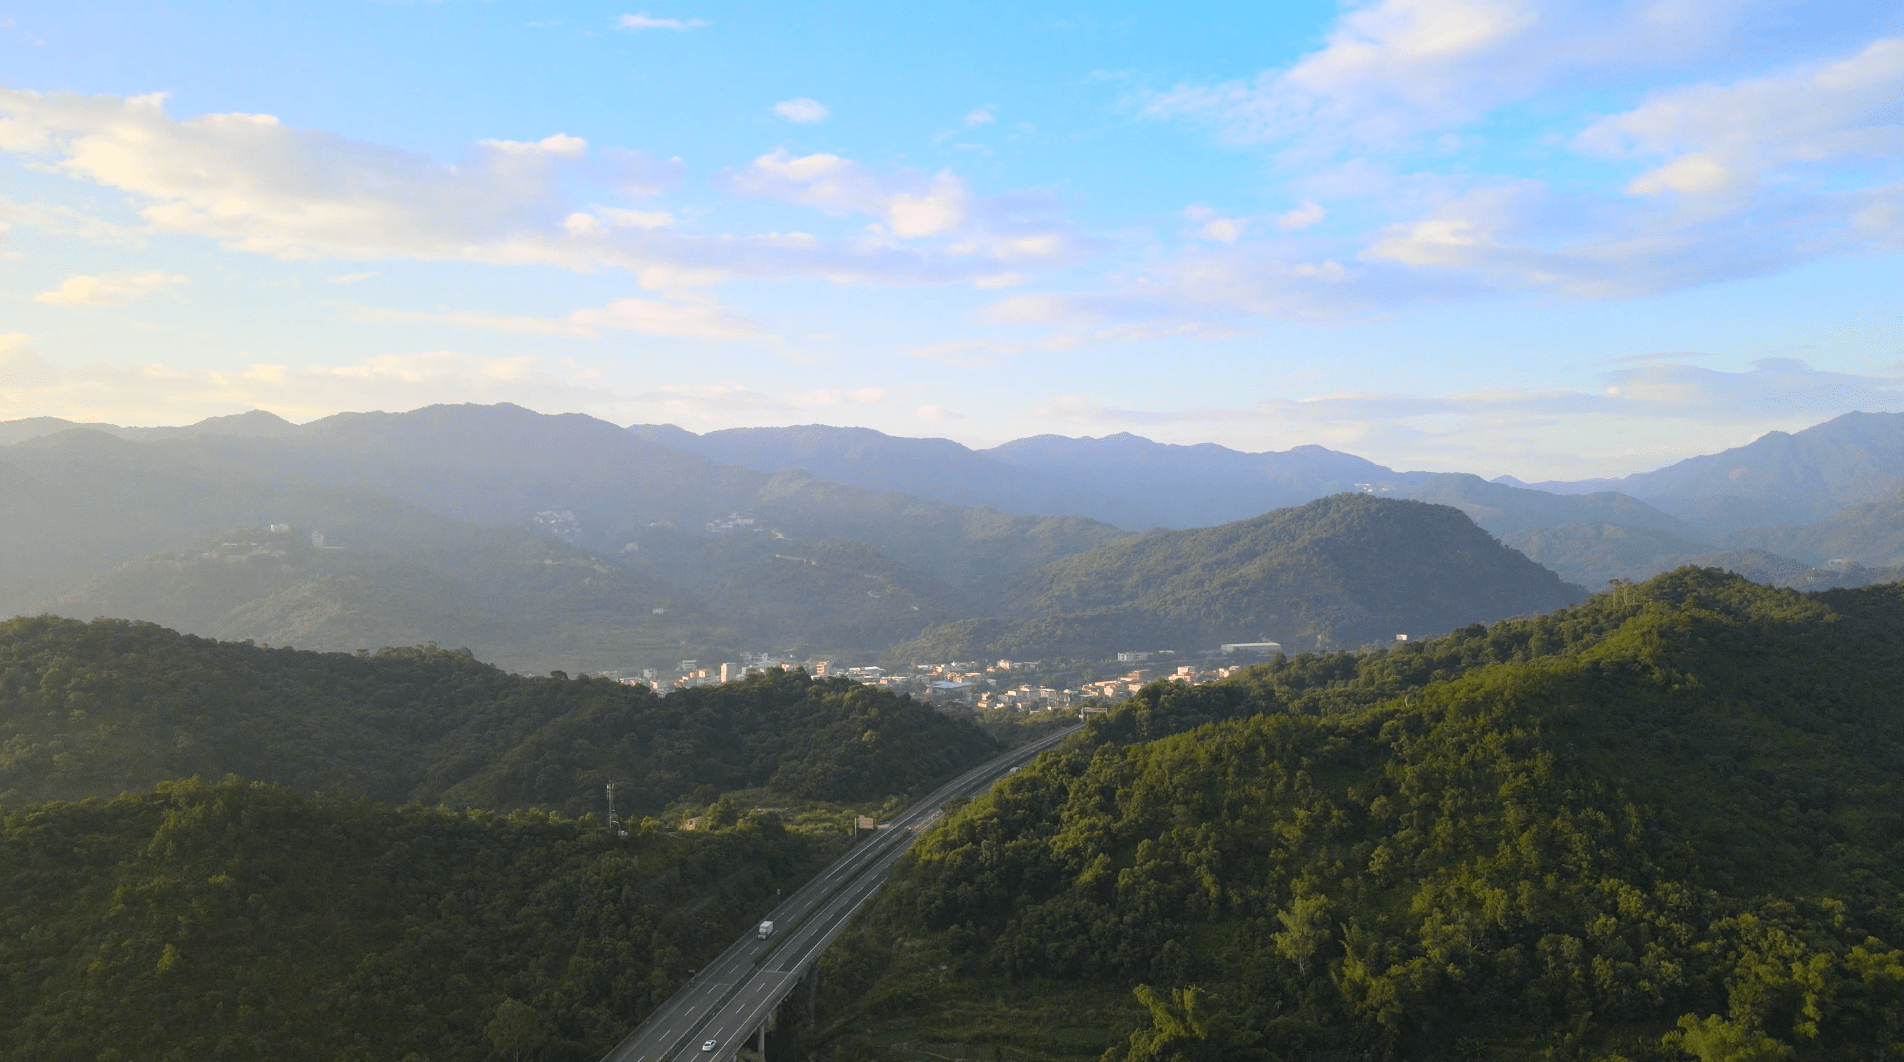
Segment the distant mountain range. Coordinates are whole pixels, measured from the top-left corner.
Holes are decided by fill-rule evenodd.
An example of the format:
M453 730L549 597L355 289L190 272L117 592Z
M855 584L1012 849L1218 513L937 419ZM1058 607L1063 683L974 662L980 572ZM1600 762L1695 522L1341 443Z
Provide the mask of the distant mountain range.
M1037 644L1078 653L1263 637L1336 646L1545 607L1614 578L1641 578L1685 562L1726 566L1752 577L1805 587L1887 581L1904 561L1904 504L1898 489L1904 414L1852 414L1805 431L1621 480L1530 486L1455 473L1400 472L1319 446L1252 454L1213 445L1171 446L1124 434L1091 440L1039 435L988 450L821 425L692 433L661 424L624 429L583 415L547 416L504 404L338 415L300 426L259 411L177 428L122 428L45 419L0 423L0 520L0 614L40 611L150 619L199 633L339 650L436 639L521 670L596 670L771 648L888 656L899 647L1037 654ZM1304 505L1343 493L1434 504L1390 510L1393 541L1318 530L1337 509ZM1509 563L1461 569L1481 554L1449 537L1445 505L1560 576L1538 588ZM1392 601L1351 587L1358 571L1390 571L1403 553L1418 567L1468 571L1471 596L1406 578ZM1108 587L1126 567L1153 581L1066 604L1049 593L1087 569ZM1259 537L1270 524L1322 550L1312 556ZM1412 533L1450 554L1396 550ZM1409 593L1439 595L1439 610L1410 611ZM1281 604L1299 583L1312 599L1299 614ZM343 551L312 547L309 532L325 532ZM1155 566L1173 555L1186 566L1171 574ZM1736 526L1743 514L1769 517L1761 526Z
M1165 445L1126 433L1099 438L1031 437L983 451L947 440L894 438L868 429L823 426L733 429L697 435L671 425L635 425L632 433L683 450L762 471L798 468L837 482L909 491L924 497L1015 512L1060 513L1088 517L1131 530L1211 526L1349 491L1446 503L1572 581L1596 588L1611 578L1641 579L1683 563L1717 562L1741 547L1791 551L1755 571L1784 570L1797 560L1808 581L1851 585L1894 562L1836 537L1837 547L1812 546L1836 533L1820 525L1848 506L1880 503L1904 487L1904 413L1851 413L1797 433L1772 432L1749 445L1623 478L1529 484L1512 478L1396 470L1316 445L1254 454L1213 445ZM1847 556L1866 567L1816 567Z
M984 505L1008 512L1081 515L1130 529L1212 526L1349 490L1441 501L1462 508L1495 533L1584 519L1709 535L1754 526L1798 525L1821 520L1847 505L1878 500L1904 487L1904 413L1851 413L1794 434L1774 431L1749 445L1622 478L1531 484L1500 476L1489 493L1477 478L1394 470L1346 453L1310 445L1279 452L1249 453L1211 444L1172 446L1125 433L1095 439L1040 435L977 451L948 440L896 438L869 429L820 426L730 429L698 435L671 425L636 425L628 430L643 438L726 463L769 472L795 468L841 483L896 490L957 504ZM1554 498L1589 499L1583 509ZM1531 490L1542 498L1509 493Z
M1822 520L1845 506L1880 500L1904 487L1904 413L1852 412L1795 433L1772 431L1749 444L1621 478L1527 484L1506 476L1496 482L1565 494L1615 490L1646 500L1691 523L1713 530L1801 524Z

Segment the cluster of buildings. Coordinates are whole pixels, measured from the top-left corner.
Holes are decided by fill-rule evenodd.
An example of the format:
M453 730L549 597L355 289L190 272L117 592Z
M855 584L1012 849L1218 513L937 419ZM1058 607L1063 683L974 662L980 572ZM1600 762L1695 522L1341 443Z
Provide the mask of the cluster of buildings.
M1227 678L1244 668L1248 664L1234 664L1205 670L1195 665L1178 665L1170 672L1161 674L1155 669L1135 669L1121 677L1083 684L1082 690L1089 697L1110 700L1120 700L1134 694L1152 682L1160 680L1190 685L1199 685Z
M619 676L622 682L645 684L662 691L723 684L771 669L801 667L814 677L843 677L941 704L959 704L978 709L1004 709L1030 712L1066 708L1101 710L1104 703L1124 699L1157 680L1194 685L1218 681L1281 650L1276 643L1230 643L1216 653L1205 654L1202 664L1176 664L1174 651L1131 651L1117 654L1120 663L1161 662L1162 666L1137 667L1115 678L1064 685L1041 682L1042 661L955 661L939 664L916 664L906 670L890 670L874 666L836 667L828 660L802 660L765 653L743 655L743 661L704 666L698 660L682 660L671 674L651 667L634 676Z
M199 558L207 560L241 561L256 557L285 557L288 544L283 537L294 533L294 526L288 523L273 523L266 526L267 535L274 537L272 541L258 542L223 541L213 550L200 553ZM308 533L308 543L313 550L342 551L345 547L337 545L327 544L323 531L313 531Z

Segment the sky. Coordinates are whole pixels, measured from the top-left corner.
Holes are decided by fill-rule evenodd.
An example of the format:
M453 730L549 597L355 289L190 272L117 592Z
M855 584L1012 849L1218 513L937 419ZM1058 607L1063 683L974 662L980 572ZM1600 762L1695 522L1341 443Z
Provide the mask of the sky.
M1401 468L1564 479L1635 472L1856 411L1904 411L1904 7L1893 2L1384 0L1362 3L747 3L730 0L203 3L0 3L0 415L170 425L262 407L299 423L341 411L486 401L692 429L827 422L987 446L1031 434L1136 435L1262 451L1317 443Z

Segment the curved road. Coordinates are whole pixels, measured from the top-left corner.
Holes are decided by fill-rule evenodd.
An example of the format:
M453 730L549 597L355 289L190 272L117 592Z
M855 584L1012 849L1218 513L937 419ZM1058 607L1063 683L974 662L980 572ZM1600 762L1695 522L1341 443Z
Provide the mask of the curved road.
M949 801L982 793L997 780L1080 728L1074 726L1005 754L967 772L902 813L868 841L853 847L766 916L776 924L775 936L763 942L750 930L671 997L604 1058L604 1062L717 1062L731 1058L766 1021L825 949L885 880L892 866ZM715 1050L702 1051L703 1042L716 1041Z

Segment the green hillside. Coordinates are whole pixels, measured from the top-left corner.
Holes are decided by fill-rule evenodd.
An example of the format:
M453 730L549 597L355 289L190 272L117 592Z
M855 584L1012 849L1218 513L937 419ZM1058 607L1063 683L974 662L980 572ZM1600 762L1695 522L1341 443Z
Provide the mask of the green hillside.
M1504 538L1513 532L1583 522L1603 522L1635 529L1652 529L1688 537L1697 534L1680 521L1657 508L1628 495L1612 491L1577 494L1556 494L1491 482L1470 474L1442 472L1387 488L1395 496L1447 505L1460 509L1483 528Z
M619 839L599 824L525 812L504 816L295 795L281 788L233 781L212 785L186 781L111 800L39 805L0 814L0 1058L25 1062L203 1062L210 1059L270 1059L282 1062L388 1062L392 1060L592 1062L764 910L815 871L827 849L761 818L726 829L671 835L649 821Z
M600 810L604 782L617 782L625 813L654 814L682 799L705 803L728 791L766 787L794 799L876 802L923 787L996 752L995 744L974 726L882 690L777 670L736 683L657 696L647 689L601 679L515 676L461 653L432 647L350 655L210 641L142 623L37 617L0 622L0 804L103 797L176 778L233 774L292 788L503 810L534 805L577 815Z
M1690 562L1692 558L1712 552L1713 546L1699 538L1667 529L1591 521L1573 521L1545 527L1524 527L1501 534L1502 541L1571 581L1593 589L1604 589L1612 579L1644 579Z
M1817 564L1841 558L1873 567L1904 566L1904 489L1891 496L1877 501L1847 506L1818 523L1795 527L1753 529L1728 535L1728 541L1747 546L1758 546Z
M913 1058L992 1050L994 1057L1160 1059L1845 1060L1904 1056L1904 703L1904 585L1805 594L1760 586L1717 570L1683 569L1549 616L1460 629L1444 639L1369 654L1300 655L1207 687L1156 686L962 810L919 842L867 926L829 961L830 1011L804 1044L824 1055Z
M209 638L256 641L332 652L436 642L463 647L506 668L535 673L551 670L598 671L670 662L712 646L745 644L725 611L713 609L685 590L524 529L481 528L362 492L334 492L329 504L304 504L281 514L292 531L272 533L267 526L241 527L197 539L188 547L131 560L40 606L56 614L145 620ZM326 548L311 545L313 531L325 535Z
M1016 581L989 617L933 628L887 652L892 662L1034 655L1102 660L1121 649L1206 649L1227 642L1274 640L1294 649L1346 647L1447 631L1462 624L1557 608L1587 595L1496 540L1455 508L1419 502L1343 494L1245 521L1192 531L1157 531L1107 544L1042 567Z

